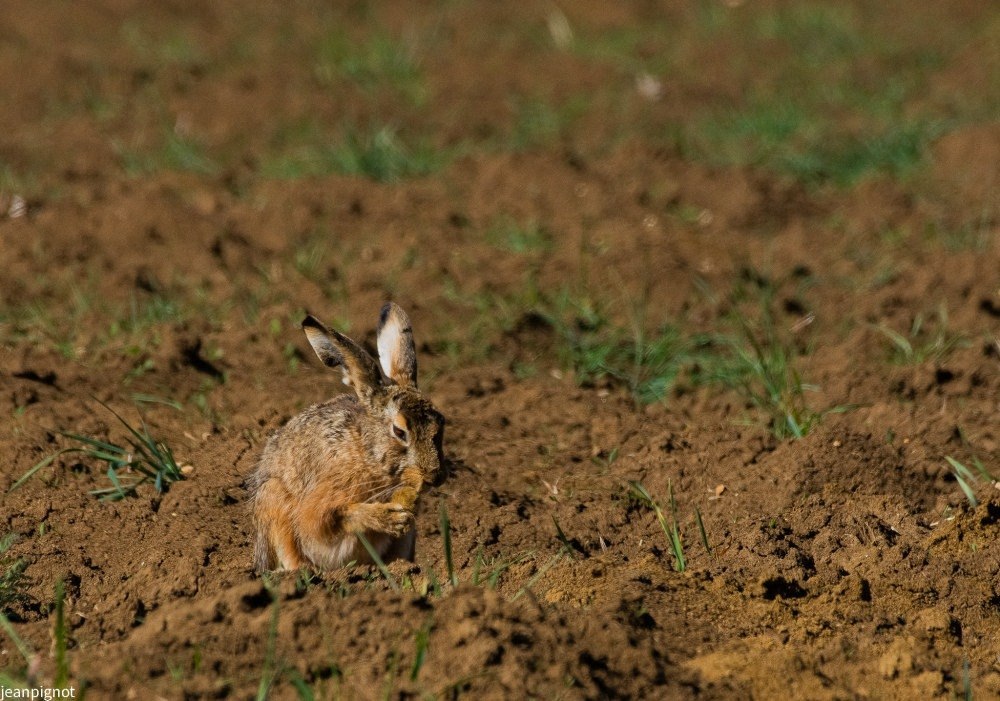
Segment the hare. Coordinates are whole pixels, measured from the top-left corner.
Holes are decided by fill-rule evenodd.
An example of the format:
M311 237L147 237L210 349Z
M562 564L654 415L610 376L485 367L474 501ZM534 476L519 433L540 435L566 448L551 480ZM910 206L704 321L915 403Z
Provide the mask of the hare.
M416 354L410 320L396 303L387 303L381 310L377 335L378 363L359 344L334 330L329 330L310 314L301 325L320 361L332 368L340 366L356 397L346 394L310 407L291 419L268 440L249 482L256 535L254 565L259 571L310 566L319 570L336 568L349 562L372 563L372 558L356 534L361 534L384 561L400 558L413 560L415 545L414 512L421 486L433 479L441 467L444 418L418 390Z

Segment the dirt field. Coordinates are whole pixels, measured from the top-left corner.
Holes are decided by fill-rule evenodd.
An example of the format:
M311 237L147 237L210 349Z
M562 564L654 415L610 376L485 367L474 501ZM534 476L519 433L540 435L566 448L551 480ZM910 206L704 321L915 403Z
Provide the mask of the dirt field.
M0 686L68 684L91 699L354 698L1000 699L1000 487L1000 303L1000 6L980 0L931 2L417 3L224 3L37 0L5 3L0 19L0 439L0 602L12 630L0 632ZM447 417L447 475L422 495L415 562L370 568L260 578L251 568L252 543L245 482L268 435L304 407L345 390L313 355L298 325L305 310L372 346L379 307L393 298L412 316L424 390ZM101 402L170 447L186 477L161 494L148 482L117 502L90 494L112 485L101 460L66 452L11 491L21 475L58 450L83 446L68 433L124 447L130 434ZM455 584L450 581L441 513L448 515Z

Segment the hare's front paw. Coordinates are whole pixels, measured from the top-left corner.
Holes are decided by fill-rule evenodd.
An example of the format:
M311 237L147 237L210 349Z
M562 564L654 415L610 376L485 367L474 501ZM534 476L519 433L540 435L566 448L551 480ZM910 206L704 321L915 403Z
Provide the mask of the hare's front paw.
M392 495L390 503L400 506L405 509L412 511L416 504L419 494L419 490L409 486L404 486L397 489Z
M372 531L386 533L395 537L399 537L412 525L414 518L412 511L399 504L393 503L365 503L353 505L348 509L348 531Z

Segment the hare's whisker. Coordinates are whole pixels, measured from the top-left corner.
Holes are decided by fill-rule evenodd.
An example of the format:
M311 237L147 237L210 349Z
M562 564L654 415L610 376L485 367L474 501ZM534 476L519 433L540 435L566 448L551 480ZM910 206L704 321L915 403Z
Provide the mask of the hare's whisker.
M397 487L397 485L390 485L379 492L367 498L366 501L371 502L375 502L379 501L382 497L387 496L393 492Z
M359 495L359 500L364 501L377 501L380 497L389 493L396 488L397 485L380 485L380 486L367 490Z

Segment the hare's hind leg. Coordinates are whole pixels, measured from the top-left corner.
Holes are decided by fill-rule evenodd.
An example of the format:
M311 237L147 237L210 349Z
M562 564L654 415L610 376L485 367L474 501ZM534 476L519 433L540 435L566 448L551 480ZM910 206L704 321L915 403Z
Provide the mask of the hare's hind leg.
M302 554L315 565L324 569L337 568L353 559L362 562L368 561L368 554L354 534L363 533L379 557L383 557L390 544L413 529L413 513L398 504L392 503L345 503L344 496L337 491L320 486L305 495L298 505L296 527Z
M344 496L337 491L322 484L303 496L297 507L297 534L303 555L316 567L322 569L333 569L341 566L350 561L359 559L359 552L364 552L352 531L365 529L357 526L346 514L353 506L344 504Z
M298 569L306 564L301 554L290 515L292 506L290 497L285 489L273 479L262 485L255 498L254 515L257 528L257 537L254 554L254 564L258 572L273 569Z

